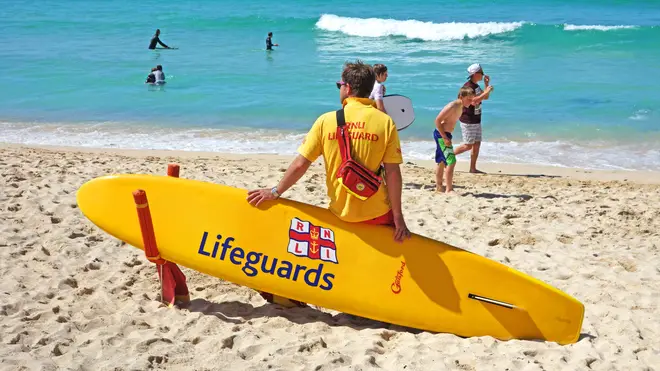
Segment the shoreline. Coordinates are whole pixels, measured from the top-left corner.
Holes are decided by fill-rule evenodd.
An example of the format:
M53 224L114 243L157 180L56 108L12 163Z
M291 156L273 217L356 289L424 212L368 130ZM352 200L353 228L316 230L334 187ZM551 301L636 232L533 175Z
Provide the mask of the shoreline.
M224 153L289 155L294 153L307 131L302 129L290 129L230 127L221 128L207 127L176 127L152 125L147 127L133 126L127 123L119 125L102 123L98 125L80 125L68 123L55 123L40 125L33 125L25 123L3 125L0 122L0 139L3 143L30 146L154 150L215 152L219 149ZM655 171L660 171L660 151L653 140L654 134L644 142L623 140L613 141L595 138L586 141L577 138L533 137L494 137L491 132L482 144L479 163L510 164L548 167L575 168L588 170ZM429 130L421 122L419 127L407 137L408 128L400 133L402 149L405 158L417 161L433 160L436 147ZM470 159L465 153L459 157L459 164ZM459 145L461 141L457 139L455 145Z
M595 181L608 182L613 181L643 184L660 184L660 171L636 170L595 170L557 166L491 162L484 162L478 161L478 169L484 171L489 175L506 176L518 176L534 178L555 177L587 181ZM243 160L266 160L271 159L285 161L290 161L296 155L286 155L266 153L259 153L241 154L224 152L195 151L151 149L133 149L38 145L29 145L9 143L0 143L0 149L35 149L59 152L72 152L96 154L105 153L139 158L148 157L161 157L191 159L200 159L205 158ZM402 168L408 165L420 166L434 171L435 163L430 160L408 160L404 157ZM455 172L469 174L469 158L467 152L457 164ZM434 182L434 172L429 180ZM316 162L322 162L322 158Z

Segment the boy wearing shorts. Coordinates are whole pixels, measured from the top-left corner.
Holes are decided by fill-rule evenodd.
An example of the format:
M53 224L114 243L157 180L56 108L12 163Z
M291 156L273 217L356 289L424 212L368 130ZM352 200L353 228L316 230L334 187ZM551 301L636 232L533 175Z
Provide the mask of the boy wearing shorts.
M435 120L436 128L433 133L434 139L436 146L435 160L436 164L436 192L443 192L443 175L446 179L446 186L444 192L450 194L453 190L453 174L456 162L456 158L454 152L452 142L452 134L457 122L463 111L463 108L471 105L474 94L474 90L463 86L458 93L457 99L450 102L441 110Z

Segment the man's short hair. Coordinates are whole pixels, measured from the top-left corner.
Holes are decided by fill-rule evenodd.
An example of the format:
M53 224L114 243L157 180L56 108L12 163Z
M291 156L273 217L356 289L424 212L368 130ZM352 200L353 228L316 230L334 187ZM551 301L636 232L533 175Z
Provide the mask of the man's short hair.
M342 74L342 80L350 86L356 97L365 98L369 97L374 85L376 78L375 72L371 65L364 63L359 59L354 62L346 62Z
M461 87L459 90L458 95L458 99L462 98L475 95L475 93L473 89L469 87Z
M387 72L387 67L383 64L374 64L373 67L376 76L380 75L383 73Z

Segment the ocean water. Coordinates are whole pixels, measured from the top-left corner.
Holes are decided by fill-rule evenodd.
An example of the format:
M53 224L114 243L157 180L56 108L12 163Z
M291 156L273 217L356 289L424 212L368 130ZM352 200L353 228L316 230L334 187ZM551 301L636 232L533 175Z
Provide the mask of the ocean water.
M104 147L194 150L242 153L293 153L318 114L340 107L335 82L339 79L343 62L359 58L368 63L385 63L389 70L387 93L408 95L414 102L416 123L401 132L405 159L433 159L432 134L435 116L467 79L467 65L481 62L495 89L483 106L484 141L479 161L540 164L598 169L660 170L660 1L513 0L433 1L268 1L232 2L223 0L90 2L81 0L39 1L0 1L0 142ZM156 64L162 64L168 84L154 89L142 83ZM161 28L161 40L179 50L147 50L148 43L156 28ZM280 46L271 52L265 51L265 36L271 30ZM467 153L458 161L469 161Z

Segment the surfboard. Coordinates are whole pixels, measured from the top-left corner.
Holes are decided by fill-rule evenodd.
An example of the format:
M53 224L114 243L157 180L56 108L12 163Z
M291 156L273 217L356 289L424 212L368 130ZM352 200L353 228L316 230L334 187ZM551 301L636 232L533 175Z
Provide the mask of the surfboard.
M578 341L585 307L574 298L534 278L494 261L462 249L416 234L402 243L393 240L391 227L342 222L327 209L282 198L254 207L247 202L247 190L208 182L163 176L136 174L115 174L92 179L81 186L77 193L77 203L85 217L109 234L137 248L144 249L136 208L132 192L141 188L147 194L157 245L162 257L179 265L241 285L338 311L412 328L466 336L491 336L498 339L540 339L565 344Z
M396 94L392 94L383 96L383 104L385 109L396 125L398 131L405 129L413 123L415 119L415 115L411 99L405 96Z

